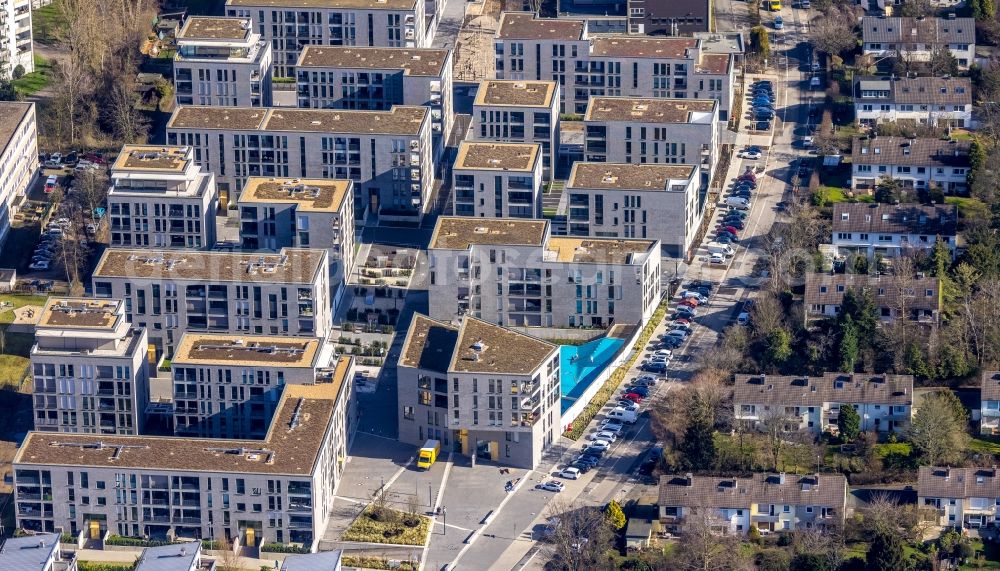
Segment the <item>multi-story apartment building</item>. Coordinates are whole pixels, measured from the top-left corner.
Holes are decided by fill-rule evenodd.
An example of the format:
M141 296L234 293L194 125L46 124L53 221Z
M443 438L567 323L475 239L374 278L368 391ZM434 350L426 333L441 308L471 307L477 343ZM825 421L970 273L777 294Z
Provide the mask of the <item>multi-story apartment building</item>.
M183 332L296 336L326 338L331 328L331 310L328 254L326 250L285 248L274 254L178 251L135 250L111 248L104 251L92 275L92 291L96 298L124 299L127 319L138 326L147 328L150 344L161 354L171 355Z
M274 108L260 109L186 106L176 109L167 126L168 143L194 146L196 162L215 173L218 186L234 194L244 186L249 177L348 179L354 183L356 218L365 219L369 216L392 220L418 221L427 208L434 178L432 131L429 111L427 107L395 106L387 111L327 110Z
M658 504L660 521L668 532L681 533L684 519L698 510L708 510L712 517L712 530L722 534L746 534L753 526L763 533L812 529L835 529L843 526L847 510L847 482L843 474L817 474L801 475L781 473L757 473L749 477L695 476L689 473L685 475L664 475L660 477Z
M240 234L243 248L249 250L278 250L285 247L302 248L325 248L329 253L331 283L338 287L353 268L355 256L355 224L352 182L348 180L308 179L281 179L250 177L239 198Z
M938 240L942 240L953 254L957 246L957 208L953 205L930 205L904 204L896 205L857 203L836 203L833 209L831 243L840 250L864 254L871 259L877 254L894 258L911 249L930 251Z
M614 323L643 324L650 318L660 298L660 246L658 240L552 237L547 220L514 220L450 217L440 217L428 248L430 317L444 321L456 320L466 314L498 325L532 327L608 327Z
M700 189L707 189L713 178L719 155L717 122L718 116L718 102L713 100L671 99L643 99L623 97L592 97L584 117L585 132L584 157L587 162L628 163L652 163L696 165L700 170Z
M972 119L972 91L970 79L961 77L893 77L889 78L861 77L855 81L854 94L855 118L863 125L907 121L920 124L970 128Z
M864 16L861 21L863 49L864 53L879 57L893 57L916 62L928 62L935 51L948 50L954 55L960 68L967 69L973 63L975 55L975 20L971 18L899 17L884 17Z
M899 183L906 188L921 190L937 188L948 194L965 193L968 189L968 177L971 167L969 153L971 144L967 141L947 140L931 138L910 139L901 137L854 138L852 152L852 177L851 184L853 189L873 191L883 179L890 179Z
M264 438L282 390L288 385L310 385L330 372L334 349L324 339L268 336L230 335L184 333L171 361L171 374L173 379L174 429L176 435L215 438L255 439Z
M20 66L26 74L34 71L32 32L31 0L0 0L0 74L9 78L14 76L14 70Z
M648 98L716 99L719 103L718 121L728 121L733 98L734 54L714 52L705 48L707 40L698 38L655 38L612 34L590 37L585 20L538 18L523 12L503 12L495 36L495 76L499 79L556 81L560 85L561 112L583 114L590 98L600 96L618 96Z
M1000 371L994 370L986 370L981 373L981 404L980 408L981 416L981 433L987 435L995 435L1000 434Z
M437 0L334 0L319 3L309 0L226 0L226 16L251 18L258 33L272 44L274 56L274 74L280 77L295 77L295 66L304 45L328 45L415 48L430 47L445 3Z
M346 460L350 433L357 421L353 409L353 362L342 358L330 378L311 386L286 385L266 436L261 440L206 439L171 437L77 435L30 432L13 460L17 526L30 531L62 531L75 534L85 529L89 537L100 538L106 533L154 539L214 539L252 548L266 542L295 544L313 551L325 531Z
M489 80L480 83L473 106L471 133L474 140L520 143L536 143L541 145L543 174L547 180L551 179L558 160L559 134L559 85L552 81L541 81Z
M454 215L496 218L542 218L542 148L537 144L508 144L464 141L460 144L453 168L452 203Z
M913 400L913 377L908 375L872 375L837 373L827 373L819 377L736 374L733 401L736 421L756 426L762 422L781 421L791 430L807 430L815 433L836 432L840 409L844 406L853 406L861 417L861 431L892 432L905 430L910 424Z
M376 48L333 46L305 46L297 63L297 81L298 107L305 108L376 110L389 110L395 105L427 106L430 110L436 158L440 153L444 141L451 131L453 122L452 59L450 50L429 48Z
M941 308L941 291L938 278L921 275L911 276L815 273L807 273L805 277L804 312L806 324L812 319L832 318L839 314L844 297L849 290L856 294L870 294L880 318L883 322L892 322L900 319L929 324L938 324Z
M559 349L552 344L466 315L457 327L415 314L402 349L398 370L400 441L420 446L428 439L439 439L443 450L453 450L465 455L485 458L502 464L531 469L538 465L542 454L557 438L560 425Z
M0 244L6 238L11 226L11 219L19 210L29 188L39 170L37 139L37 128L35 104L26 102L0 102Z
M74 554L63 554L61 549L59 533L41 533L19 537L6 538L0 547L0 568L11 571L77 571L78 567Z
M568 203L568 235L575 236L649 238L659 240L664 254L674 257L685 257L692 251L696 232L703 216L703 202L700 197L700 176L698 167L689 165L632 164L575 162L564 190Z
M628 30L630 34L664 35L671 36L689 35L699 32L709 32L714 30L713 19L713 0L627 0Z
M272 60L270 43L261 39L260 34L253 31L252 24L248 18L233 18L193 16L188 18L176 36L177 52L174 61L175 100L177 105L207 105L253 107L271 106L271 88Z
M951 528L974 529L996 525L1000 520L1000 477L996 467L974 467L964 468L932 466L920 466L918 474L918 508L934 509L935 523L941 528Z
M121 300L103 300L68 298L49 298L42 310L35 329L35 343L30 354L33 383L34 428L39 431L103 434L139 434L144 429L146 408L149 399L148 348L146 330L134 328L126 316L125 305Z
M107 200L110 213L110 229L111 245L116 247L147 246L158 248L211 248L216 242L216 213L219 207L214 175L196 164L192 147L172 147L125 145L111 168L111 184Z

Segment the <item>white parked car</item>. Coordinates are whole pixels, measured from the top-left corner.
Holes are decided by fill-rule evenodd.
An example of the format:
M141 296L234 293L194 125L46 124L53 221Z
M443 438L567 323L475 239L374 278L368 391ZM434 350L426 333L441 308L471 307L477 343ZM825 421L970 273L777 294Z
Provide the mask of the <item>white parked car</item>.
M546 491L559 492L563 491L565 489L565 485L563 483L556 480L554 480L541 484L537 486L538 488Z
M760 152L756 151L744 151L746 150L738 152L738 157L743 158L750 160L759 160L762 156Z
M559 476L563 478L574 480L578 479L581 475L580 470L575 467L567 467L559 472Z
M662 349L655 351L654 356L662 356L668 358L672 358L672 351L668 349ZM643 376L636 379L637 381L648 380L655 380L655 378L651 376Z
M726 260L722 254L715 253L710 255L709 262L712 264L725 264Z
M37 260L28 267L32 270L48 270L50 263L47 261L41 260Z
M620 434L624 428L624 425L616 419L609 419L605 418L601 423L599 428L603 431L609 431L618 434Z
M598 439L590 442L589 446L594 448L601 449L605 450L609 448L611 444L608 440Z
M614 442L617 437L614 433L609 432L598 429L587 436L587 439L595 442L600 440L604 440L610 442Z

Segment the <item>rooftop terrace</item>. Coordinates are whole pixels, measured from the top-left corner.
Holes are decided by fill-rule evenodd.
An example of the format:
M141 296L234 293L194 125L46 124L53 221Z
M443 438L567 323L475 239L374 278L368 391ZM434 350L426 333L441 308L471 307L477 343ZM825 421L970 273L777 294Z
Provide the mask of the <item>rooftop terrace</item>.
M322 211L335 212L339 211L346 198L351 197L352 182L348 180L314 179L293 179L285 178L277 179L261 177L249 177L239 198L239 203L298 203L303 211Z
M547 222L542 220L530 220L486 219L463 217L443 217L439 218L430 242L430 248L464 250L475 244L483 245L542 246L547 232Z

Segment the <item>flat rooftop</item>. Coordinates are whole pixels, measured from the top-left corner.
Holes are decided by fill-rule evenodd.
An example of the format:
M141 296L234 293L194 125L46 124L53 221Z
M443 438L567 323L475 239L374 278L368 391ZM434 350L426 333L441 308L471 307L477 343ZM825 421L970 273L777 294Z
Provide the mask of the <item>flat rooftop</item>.
M616 36L600 36L593 38L591 54L595 56L618 58L624 57L635 58L660 58L679 59L688 58L688 51L698 47L700 41L692 38L668 37L660 38L637 37L614 35Z
M503 12L496 34L496 39L571 40L582 40L587 24L582 20L574 20L558 18L536 18L532 14L523 12Z
M178 106L173 113L167 124L167 128L190 129L258 130L262 125L270 109L264 108L201 106Z
M523 219L516 220L500 219L488 219L464 217L447 217L443 216L438 219L429 247L435 249L467 250L471 245L541 246L544 242L547 232L547 221Z
M348 197L352 197L352 180L318 179L306 179L249 177L239 198L239 203L295 203L304 211L315 211L338 212Z
M458 337L458 328L450 324L434 320L424 315L414 313L400 357L399 366L424 369L439 372L443 374L447 373Z
M656 244L656 240L626 240L610 238L606 239L559 237L551 237L546 246L546 250L554 255L554 261L561 262L588 263L620 264L631 264L634 256L648 253Z
M713 53L705 54L703 53L700 60L697 64L694 70L696 74L708 74L717 75L728 74L731 68L733 59L731 55L727 54L721 54Z
M296 67L301 68L322 68L384 70L402 70L404 75L415 76L440 77L445 73L450 51L443 49L421 48L356 47L306 45L300 55Z
M114 329L119 317L118 313L122 302L118 300L101 300L89 298L49 298L42 310L37 326L42 327L82 329Z
M430 112L426 106L393 106L389 111L372 111L320 109L274 108L246 108L198 106L183 106L176 109L168 124L168 128L183 129L208 129L228 131L245 130L296 132L409 135L418 135Z
M696 176L698 169L693 165L639 164L575 162L566 185L566 189L587 189L641 191L685 191L689 181Z
M229 6L286 8L291 9L301 8L306 9L320 9L335 10L339 9L396 10L414 10L416 0L227 0L226 5Z
M458 338L449 371L472 373L492 373L522 375L529 375L541 366L559 350L557 346L542 340L490 323L466 316L458 333Z
M225 363L280 367L309 368L314 367L320 344L318 339L277 336L220 335L185 333L178 345L172 360L172 364L214 364Z
M668 124L683 123L713 123L712 116L718 104L715 100L634 98L628 97L591 97L585 115L585 121L627 121Z
M480 83L474 104L476 106L518 106L551 108L556 90L556 83L551 81L488 80Z
M247 40L252 32L252 25L250 19L235 17L219 17L191 16L186 21L181 29L177 34L178 39L234 40Z
M18 127L32 108L33 103L23 102L0 102L0 153L5 151Z
M183 173L192 159L191 148L186 146L125 145L119 154L112 167L112 171L157 171L173 173Z
M167 280L195 280L211 282L244 282L267 283L313 284L326 255L326 250L284 248L279 253L269 254L229 253L225 252L136 250L112 248L105 251L93 274L93 279L112 278L160 279Z
M193 472L272 474L308 476L313 473L319 454L325 446L327 429L338 407L347 406L339 403L350 369L349 358L345 357L336 365L337 376L332 382L313 385L286 385L267 434L263 440L206 439L182 437L120 436L30 432L14 458L17 465L82 466Z
M460 145L454 168L458 170L487 170L510 171L532 172L538 164L538 158L540 151L540 145L531 143L509 143L463 142Z

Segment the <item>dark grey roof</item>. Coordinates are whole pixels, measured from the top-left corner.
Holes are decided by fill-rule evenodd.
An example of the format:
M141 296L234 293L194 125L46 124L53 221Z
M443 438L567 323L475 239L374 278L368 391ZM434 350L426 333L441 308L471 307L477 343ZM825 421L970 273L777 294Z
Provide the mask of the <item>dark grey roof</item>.
M1000 401L1000 371L994 370L982 371L981 380L981 401Z
M281 571L339 571L341 567L341 557L342 553L339 549L335 551L319 552L310 554L292 555L288 555L284 560L281 567Z
M52 533L7 539L0 548L0 568L4 571L36 571L45 570L45 563L56 556L52 553L59 549L59 534Z
M858 78L855 82L855 96L857 103L870 102L909 104L944 105L970 105L972 101L971 79L964 77L950 77L882 78L867 76ZM877 96L863 96L863 92L883 91Z
M863 43L892 43L936 45L953 44L975 44L975 22L973 18L960 18L950 19L938 18L884 17L865 16L862 20Z
M833 213L832 232L890 233L928 235L955 236L957 231L957 208L953 205L939 205L927 206L914 204L889 205L861 203L835 203Z
M852 149L852 156L854 164L885 165L903 165L933 167L941 166L956 167L970 167L969 154L970 142L929 138L910 139L902 137L878 137L873 139L865 138L854 138Z
M189 571L200 554L201 544L197 541L178 543L145 548L134 571Z
M918 483L918 496L936 498L967 498L971 497L1000 498L1000 476L995 468L960 468L921 466L919 470Z
M824 403L912 405L913 377L908 375L875 375L836 373L827 373L821 377L736 374L733 400L735 404L748 404L790 406L820 406Z
M660 479L658 504L662 507L713 508L750 508L751 504L780 504L835 507L843 511L846 505L846 478L840 474L815 474L807 475L758 473L749 478L710 476L663 475Z

